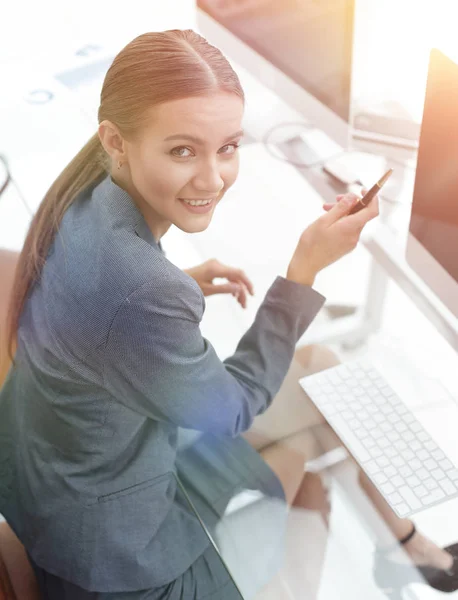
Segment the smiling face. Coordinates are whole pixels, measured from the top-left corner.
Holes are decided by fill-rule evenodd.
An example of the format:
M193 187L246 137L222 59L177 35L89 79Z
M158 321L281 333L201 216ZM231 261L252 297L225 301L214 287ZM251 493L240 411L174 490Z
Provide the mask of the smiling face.
M244 108L242 99L234 94L219 92L209 96L185 98L158 105L151 110L147 123L133 141L116 142L102 124L100 130L105 148L112 147L110 152L115 166L118 160L125 164L119 169L113 168L113 179L129 193L141 211L156 240L160 238L172 224L184 231L190 233L203 231L208 227L217 204L235 181L238 173L239 163L237 147L242 137L241 124Z

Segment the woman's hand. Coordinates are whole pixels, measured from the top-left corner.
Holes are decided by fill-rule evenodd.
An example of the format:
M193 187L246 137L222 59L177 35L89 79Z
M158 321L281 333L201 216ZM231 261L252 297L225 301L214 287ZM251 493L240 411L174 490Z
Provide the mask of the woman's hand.
M352 215L348 214L359 198L354 194L345 194L337 198L335 205L327 204L323 205L326 212L314 222L302 233L288 268L286 279L312 286L317 273L355 248L359 240L364 225L379 214L378 196L376 196L367 207Z
M230 293L234 295L243 308L246 308L247 289L251 295L254 295L253 285L244 272L240 269L230 267L221 263L215 259L211 259L198 266L190 269L183 270L194 279L198 284L205 296L209 296L215 294ZM216 284L212 283L214 278L224 278L228 280L228 283Z

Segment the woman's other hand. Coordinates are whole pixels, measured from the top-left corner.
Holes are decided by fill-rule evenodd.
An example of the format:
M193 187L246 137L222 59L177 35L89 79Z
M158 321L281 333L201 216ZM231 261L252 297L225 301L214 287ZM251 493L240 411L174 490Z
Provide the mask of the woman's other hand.
M225 265L214 259L210 259L200 265L190 269L183 270L194 279L198 284L205 296L210 296L216 294L224 294L229 293L236 297L236 298L243 308L246 308L247 296L247 291L252 295L254 295L253 285L243 270ZM228 281L224 283L212 283L215 278L223 278Z
M323 269L354 249L359 241L362 230L367 222L379 215L379 204L377 195L367 207L352 215L348 214L359 198L354 194L346 194L337 197L337 202L333 204L324 204L325 214L320 217L308 227L302 233L287 270L287 279L311 286L314 282L316 275Z

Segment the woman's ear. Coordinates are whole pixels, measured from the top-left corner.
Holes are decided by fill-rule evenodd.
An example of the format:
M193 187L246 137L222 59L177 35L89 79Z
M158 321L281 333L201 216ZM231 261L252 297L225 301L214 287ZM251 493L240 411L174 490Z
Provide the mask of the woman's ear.
M99 124L98 133L102 146L111 158L113 162L117 163L120 161L124 163L126 159L125 148L125 142L117 126L108 120L104 120Z

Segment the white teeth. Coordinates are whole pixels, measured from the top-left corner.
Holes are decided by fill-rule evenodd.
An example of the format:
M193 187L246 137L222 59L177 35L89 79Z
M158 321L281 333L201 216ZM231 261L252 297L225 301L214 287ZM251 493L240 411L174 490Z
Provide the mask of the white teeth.
M210 204L213 201L211 200L200 200L196 201L194 200L190 201L190 200L183 199L184 202L190 205L195 206L201 206Z

